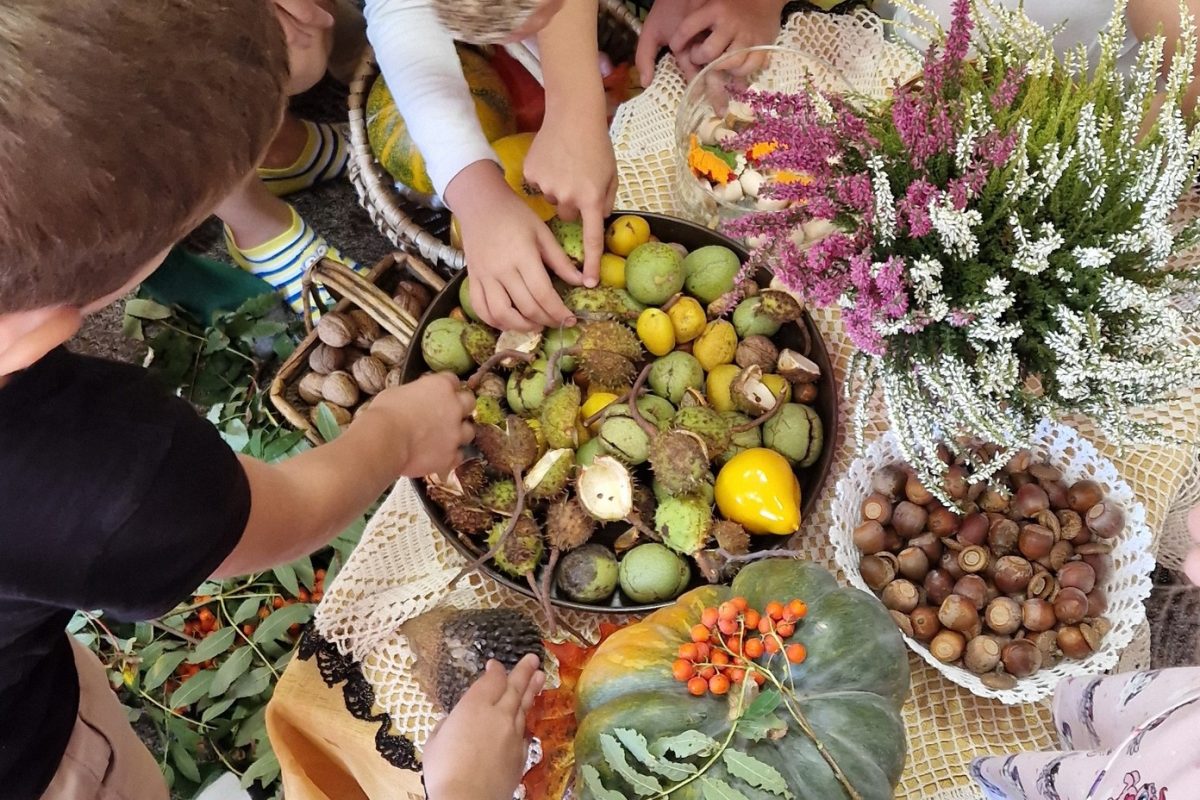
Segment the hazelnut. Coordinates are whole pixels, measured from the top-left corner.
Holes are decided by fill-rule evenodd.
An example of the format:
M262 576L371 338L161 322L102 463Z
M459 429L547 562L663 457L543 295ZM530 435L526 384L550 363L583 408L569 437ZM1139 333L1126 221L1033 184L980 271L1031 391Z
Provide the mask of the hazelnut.
M980 681L987 687L991 689L1003 691L1010 690L1016 687L1017 681L1012 675L1002 672L991 672L981 676Z
M1031 483L1020 487L1016 493L1013 502L1013 508L1024 517L1034 517L1040 512L1049 509L1049 498L1047 494L1040 486Z
M1055 541L1055 536L1051 531L1040 525L1031 523L1023 526L1020 531L1018 539L1018 547L1022 555L1031 560L1037 560L1049 555Z
M1085 594L1092 591L1096 584L1096 574L1094 569L1087 563L1083 561L1073 561L1064 565L1058 572L1057 577L1060 587L1077 589Z
M944 481L944 490L949 497L955 500L965 500L968 494L969 488L967 481L968 473L966 467L960 464L954 464L948 469Z
M957 580L963 577L966 573L959 567L957 559L957 551L949 550L941 556L940 565L940 569L950 576L952 579Z
M1000 556L1016 553L1020 534L1020 528L1014 521L1006 519L997 519L990 524L988 536L988 544L994 554Z
M1091 508L1104 499L1104 493L1100 484L1093 480L1083 479L1070 486L1067 492L1067 504L1072 511L1082 515L1087 513Z
M370 346L370 354L389 367L399 367L403 362L407 353L407 348L396 336L386 335L375 340Z
M1102 589L1098 588L1087 594L1088 604L1087 613L1087 617L1092 618L1102 615L1107 609L1108 605L1106 595Z
M893 508L891 519L892 527L901 538L907 539L917 536L924 531L928 516L926 509L910 501L902 501Z
M864 555L872 555L884 549L886 542L886 534L881 524L875 521L866 521L859 525L854 531L852 536L854 544Z
M1030 467L1032 460L1032 452L1026 448L1015 453L1011 456L1004 469L1008 474L1022 473L1026 472Z
M322 375L326 375L339 370L345 365L346 356L343 350L320 343L309 355L309 366L312 371Z
M1040 482L1053 481L1061 481L1063 478L1062 472L1054 466L1044 462L1031 463L1027 471Z
M966 545L985 545L988 540L989 520L981 513L972 513L962 519L957 532L958 539Z
M977 610L982 610L989 600L987 583L980 575L965 575L956 581L953 590L954 594L967 598L972 602Z
M907 479L906 473L896 467L886 467L875 474L872 479L872 492L881 494L890 499L896 500L901 498Z
M958 661L962 656L966 643L964 636L959 632L952 630L941 630L930 643L929 648L934 657L943 663L950 664Z
M1067 587L1061 589L1053 603L1054 612L1058 622L1068 625L1073 625L1083 620L1087 614L1088 604L1088 599L1085 593L1074 587Z
M864 581L870 588L876 591L881 591L895 579L896 570L893 564L877 555L867 555L860 562L860 571Z
M890 526L885 529L885 550L894 552L903 548L903 543L901 539Z
M911 581L903 579L897 579L888 584L883 590L881 598L885 606L891 610L895 610L910 614L919 604L919 593L917 588Z
M1091 532L1100 537L1107 539L1117 537L1125 528L1125 513L1121 508L1111 501L1103 501L1093 506L1087 513L1085 519L1087 526Z
M355 361L351 369L352 376L360 389L366 394L374 396L385 389L388 370L381 360L371 356L366 356Z
M354 340L355 346L368 351L375 341L384 335L382 328L367 312L360 310L353 310L348 313L357 330Z
M944 571L940 569L935 569L926 574L923 585L929 602L934 605L940 606L944 600L954 592L954 579Z
M991 672L999 665L1001 656L1001 647L998 641L991 636L981 635L972 639L967 643L964 656L964 664L967 669L977 674Z
M998 597L989 603L985 612L984 619L988 627L997 634L1008 635L1015 633L1022 626L1022 613L1021 604L1009 597Z
M968 598L958 594L951 594L941 605L938 612L938 619L944 627L961 632L971 631L979 622L979 615L976 604Z
M1035 572L1026 589L1026 595L1029 597L1035 597L1043 599L1047 599L1054 596L1058 590L1058 582L1047 572L1043 570Z
M1026 559L1016 556L1005 556L996 561L994 579L997 589L1006 594L1019 594L1025 591L1033 575L1033 567Z
M1070 509L1063 509L1055 512L1060 527L1059 538L1064 541L1068 541L1074 544L1085 544L1090 538L1090 534L1084 526L1082 515ZM1080 536L1084 537L1081 541Z
M1058 481L1041 481L1040 484L1047 494L1049 499L1051 509L1055 511L1067 508L1067 489L1065 483Z
M1024 678L1036 673L1042 666L1042 653L1035 644L1023 639L1018 639L1006 644L1002 650L1002 659L1005 670L1016 678Z
M938 536L951 536L959 529L961 520L960 516L946 508L939 505L928 512L927 527L930 532Z
M933 639L942 629L937 610L929 606L918 606L910 615L913 637L921 641L927 642Z
M352 415L346 408L327 401L323 401L310 409L310 421L316 426L320 408L324 407L328 409L339 426L347 426L352 420Z
M958 555L958 561L959 565L965 573L978 573L984 571L987 567L990 561L990 556L989 552L986 548L979 546L971 546L963 549Z
M329 312L322 316L316 325L317 335L321 342L331 347L338 348L346 347L354 341L358 331L354 321L350 316L337 312Z
M920 547L910 546L898 553L899 571L905 578L915 582L922 582L929 571L930 565L930 560L927 554Z
M888 610L896 624L903 634L910 637L914 637L914 630L912 621L909 615L895 610Z
M399 368L393 368L386 374L384 385L385 389L399 386L403 384L403 371Z
M922 506L928 504L933 500L933 496L929 491L921 482L915 473L909 473L907 477L904 489L904 493L909 502Z
M744 338L736 347L735 362L739 367L746 368L757 365L764 373L774 373L779 353L778 349L768 337L760 335L751 335Z
M1048 630L1054 627L1057 621L1053 605L1048 601L1038 598L1032 598L1025 601L1022 606L1022 618L1023 626L1028 630L1036 632Z
M892 520L893 508L891 501L884 495L877 493L873 493L863 500L861 507L861 516L864 521L874 521L882 525L886 525Z
M1059 541L1054 544L1049 555L1049 568L1056 571L1060 570L1074 557L1075 553L1074 545L1067 541Z
M310 372L305 374L297 384L297 392L300 398L309 405L313 405L323 400L322 387L326 377L316 372Z
M944 547L941 539L931 533L926 533L909 540L909 545L913 547L918 547L924 551L929 560L930 565L937 563L944 551Z
M988 512L1005 513L1009 508L1010 502L1009 498L993 487L988 487L978 499L978 503L981 509Z
M1111 564L1111 560L1109 556L1105 554L1082 554L1082 562L1087 564L1093 568L1098 583L1103 583L1108 576Z
M1093 649L1079 627L1071 625L1061 628L1057 634L1057 645L1066 657L1074 659L1083 659L1092 653Z
M329 374L325 377L322 386L322 395L329 402L344 408L348 408L357 404L360 398L360 389L351 375L343 370Z

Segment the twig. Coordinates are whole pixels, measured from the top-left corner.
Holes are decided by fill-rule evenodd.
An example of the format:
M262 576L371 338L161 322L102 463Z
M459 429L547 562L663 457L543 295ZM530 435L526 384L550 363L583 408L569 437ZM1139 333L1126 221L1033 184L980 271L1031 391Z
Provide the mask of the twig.
M484 377L488 374L502 361L509 358L527 363L535 359L533 354L512 350L504 350L496 352L484 362L466 382L466 388L473 392L477 390Z
M548 566L541 582L535 579L532 572L526 573L527 582L535 598L541 606L547 618L547 627L548 635L552 637L556 635L559 627L558 620L549 596L549 580L550 569ZM553 551L552 559L557 555L557 551Z
M784 404L781 399L777 398L775 404L768 412L749 422L735 426L730 429L731 434L736 434L752 430L764 424L777 414Z
M795 559L801 556L800 551L784 548L776 548L742 554L733 554L723 548L718 547L715 552L729 563L745 563L772 558L790 558Z
M516 468L513 472L516 491L516 500L513 513L508 525L493 547L483 554L465 566L450 582L451 587L455 586L461 580L477 570L485 563L496 555L504 545L515 529L525 509L526 501L522 470Z
M654 438L659 432L657 427L648 422L641 414L640 409L638 409L636 401L629 403L631 417L638 424L649 437ZM630 396L636 398L644 385L652 368L652 364L647 364L638 376L630 391Z
M193 646L199 645L202 640L186 633L166 625L157 620L150 620L148 624L152 627L180 638L186 641Z
M156 700L146 692L139 688L137 693L142 698L166 713L200 729L205 731L214 730L213 726L193 719L177 712L163 703ZM166 692L164 687L164 700L166 700Z

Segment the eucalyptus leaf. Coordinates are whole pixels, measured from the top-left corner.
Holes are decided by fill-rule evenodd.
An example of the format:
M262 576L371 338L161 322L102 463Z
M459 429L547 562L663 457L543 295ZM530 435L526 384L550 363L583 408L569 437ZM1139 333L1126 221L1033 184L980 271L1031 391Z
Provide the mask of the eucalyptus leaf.
M209 331L205 339L205 344L202 353L205 355L210 355L229 348L231 338L222 331L213 329Z
M270 687L272 676L271 670L266 667L258 667L243 675L235 682L228 692L236 699L241 699L258 695L264 692Z
M266 741L267 736L265 720L266 707L262 706L247 718L239 727L234 743L238 747L243 747L251 744Z
M774 767L758 759L734 749L726 749L722 754L722 758L729 773L752 786L784 798L792 798L792 794L783 775Z
M696 767L690 764L678 764L663 758L657 757L650 752L645 737L637 731L627 728L616 728L613 733L632 756L653 772L671 781L678 782L684 780L689 776L696 773Z
M580 769L580 776L586 789L595 800L626 800L625 796L619 792L608 789L603 785L599 772L592 765L583 765Z
M273 573L276 580L293 598L299 594L299 582L294 567L289 564L285 564L278 567L274 568Z
M232 684L246 672L252 662L254 654L253 649L248 646L243 646L233 652L221 665L217 670L209 690L209 696L216 698L224 694Z
M165 681L186 659L187 653L180 651L166 653L154 660L145 673L142 684L143 690L149 692L161 686Z
M194 757L188 749L180 745L176 744L170 747L170 753L171 759L182 776L195 783L200 782L200 773Z
M622 777L633 789L640 796L646 797L663 793L664 789L658 779L653 776L642 774L632 767L628 762L625 751L618 740L610 734L601 734L600 738L601 748L606 762L612 770Z
M719 743L710 737L696 730L687 730L673 736L657 739L649 748L651 753L660 758L672 753L679 758L688 758L700 755L709 755L719 747Z
M318 432L326 442L330 442L337 438L341 433L341 428L326 404L320 404L317 408L317 412L315 422Z
M207 670L202 670L189 678L172 693L168 702L170 708L176 708L189 706L206 695L216 675L215 671Z
M305 555L290 564L294 572L300 585L311 590L314 586L315 580L315 574L311 558L312 557Z
M765 739L778 740L788 733L788 726L785 720L774 714L770 714L764 717L753 719L742 718L738 723L738 734L752 741L761 741Z
M312 605L297 603L276 610L261 623L253 635L254 643L260 643L270 641L285 636L289 627L293 624L305 624L312 618Z
M196 664L212 659L228 650L235 640L236 630L232 625L213 632L206 636L193 650L187 659L189 663Z
M239 603L233 614L232 619L234 624L241 624L253 618L257 615L261 601L259 598L247 598Z
M741 718L748 719L754 719L763 717L773 712L778 708L782 701L782 697L778 691L779 690L771 689L762 692L754 699L746 709Z
M89 622L89 618L82 612L76 612L72 617L66 628L67 634L73 634L78 632L84 628Z
M718 778L708 777L702 777L699 781L701 787L703 800L749 800L747 796L726 782Z
M280 769L279 763L273 751L271 751L259 757L243 774L240 783L243 788L247 788L256 781L265 787L269 786L279 775Z
M201 721L207 723L224 713L235 703L238 698L234 697L228 697L214 703L205 709L201 715Z

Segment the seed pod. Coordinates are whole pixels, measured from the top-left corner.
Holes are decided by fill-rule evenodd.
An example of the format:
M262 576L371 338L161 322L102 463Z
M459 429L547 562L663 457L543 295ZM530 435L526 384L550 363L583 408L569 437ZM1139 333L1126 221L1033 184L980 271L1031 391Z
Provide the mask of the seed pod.
M977 610L982 610L990 598L986 581L980 575L964 575L955 582L954 589L954 594L967 598L972 602Z
M1087 513L1085 519L1087 526L1091 532L1102 538L1110 539L1120 535L1125 526L1125 512L1113 502L1105 501L1095 504Z
M929 602L933 605L940 606L948 596L954 592L954 579L944 571L940 569L933 569L926 575L923 585Z
M345 351L321 343L310 353L308 363L311 370L321 375L326 375L339 370L345 365L346 360Z
M1042 652L1033 643L1023 639L1018 639L1006 644L1002 650L1002 660L1006 671L1017 678L1028 677L1042 668Z
M886 542L886 534L882 525L874 521L866 521L858 526L853 533L853 543L865 555L872 555L884 549Z
M310 405L314 405L323 399L322 388L326 377L316 372L310 372L305 374L297 384L297 393L304 402Z
M929 606L919 606L913 610L910 616L912 629L914 638L926 642L932 640L940 631L942 626L939 619L937 610Z
M861 516L864 521L874 521L886 526L892 520L893 508L891 501L885 496L879 493L873 493L865 498L861 506Z
M909 502L922 506L928 504L933 500L933 496L921 482L915 473L909 473L905 482L904 492Z
M917 587L910 581L903 579L893 581L884 588L881 597L885 607L905 613L911 613L919 603L919 593Z
M1085 593L1074 587L1061 588L1053 604L1055 615L1059 623L1067 625L1072 625L1081 621L1086 617L1088 609L1088 599Z
M998 641L991 636L981 635L972 639L967 643L964 656L964 665L969 670L977 674L991 672L999 665L1001 657L1001 647Z
M1025 591L1033 575L1033 567L1026 559L1016 556L1003 556L996 562L994 578L997 589L1006 594L1019 594Z
M1021 528L1018 540L1018 547L1022 555L1031 560L1037 560L1048 556L1055 542L1055 535L1043 526L1031 523L1025 525Z
M967 642L961 633L953 630L941 630L930 643L929 648L932 655L943 663L950 664L957 662L962 656Z
M889 610L889 613L903 634L912 638L915 632L913 626L912 620L909 615L895 610Z
M960 528L961 517L953 512L939 505L929 511L926 527L932 533L938 536L951 536Z
M964 517L957 531L958 540L967 545L985 545L988 541L988 533L990 525L988 518L980 513L974 513Z
M967 471L966 467L960 464L954 464L948 469L944 481L944 489L947 495L955 500L962 500L966 498L968 494L969 488L967 481Z
M990 561L990 555L988 550L980 546L970 546L961 551L958 556L958 563L965 573L978 573L986 569Z
M994 554L998 556L1009 555L1016 552L1020 534L1020 528L1014 521L1006 519L999 519L992 522L989 529L988 538L988 544Z
M940 561L940 569L950 576L952 579L957 580L963 577L966 573L959 567L957 559L957 552L951 549L944 553ZM952 540L948 540L946 545L949 545Z
M998 597L990 602L986 609L984 617L985 622L990 629L997 634L1008 635L1015 633L1022 626L1022 613L1021 604L1011 597Z
M979 615L976 604L968 598L958 594L951 594L941 605L938 612L938 619L944 627L961 632L971 631L979 621Z
M1087 594L1088 601L1087 618L1093 618L1098 617L1106 611L1108 606L1106 594L1102 589L1097 588Z
M878 555L867 555L860 562L860 571L864 581L872 590L881 591L895 579L896 569L889 561L885 560Z
M1036 632L1048 630L1054 627L1057 621L1053 605L1048 601L1038 598L1032 598L1025 601L1022 607L1022 618L1023 626L1028 630Z
M1061 587L1078 589L1085 594L1092 591L1096 584L1096 576L1095 571L1088 563L1081 561L1074 561L1064 565L1058 572L1058 582Z
M926 555L930 566L937 563L944 551L943 540L931 533L924 533L908 541L911 547L919 547Z
M1046 492L1039 486L1031 483L1023 486L1017 491L1013 501L1013 508L1024 517L1034 517L1040 512L1049 509L1049 498Z
M918 547L910 546L898 553L899 568L900 574L911 581L922 582L929 571L930 561L925 551Z
M902 539L907 539L917 536L924 531L928 516L926 509L910 501L902 501L893 508L891 516L891 523L893 528Z
M1059 629L1056 639L1057 645L1066 657L1074 659L1083 659L1092 653L1093 649L1083 635L1079 627L1071 625Z
M351 375L345 372L339 371L327 375L322 384L322 395L329 402L344 408L348 408L357 404L360 398L360 391L358 386Z
M353 318L338 312L329 312L321 317L316 326L317 335L321 342L331 347L338 348L346 347L354 341L358 331Z
M906 472L894 467L886 467L875 473L872 479L872 492L879 493L892 500L901 499L907 479Z

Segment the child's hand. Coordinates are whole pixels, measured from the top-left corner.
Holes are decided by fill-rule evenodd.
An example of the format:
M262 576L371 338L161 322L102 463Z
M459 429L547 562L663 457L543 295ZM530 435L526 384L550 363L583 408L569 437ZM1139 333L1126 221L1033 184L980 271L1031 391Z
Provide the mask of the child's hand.
M703 0L699 7L692 11L671 35L670 48L677 58L686 78L690 79L702 68L728 51L775 43L780 30L780 17L784 3L780 0ZM738 74L749 74L762 63L760 59L744 65Z
M1200 504L1191 510L1188 517L1188 526L1191 537L1195 545L1190 551L1184 563L1184 571L1193 584L1200 585Z
M545 682L545 675L540 670L538 657L532 654L524 657L509 675L498 661L489 661L486 670L434 732L423 753L425 787L430 800L509 800L520 782L526 761L525 716Z
M658 52L670 42L673 35L691 13L704 4L704 0L655 0L644 23L637 47L635 61L643 87L649 87L653 79Z
M374 397L362 417L385 415L393 433L391 439L403 459L400 469L401 474L408 477L419 477L431 474L447 474L461 459L460 449L474 439L474 425L469 421L476 404L472 395L453 374L440 373L425 376L409 384L387 389Z
M468 265L472 306L483 321L501 330L534 330L540 327L572 326L576 322L551 283L547 267L572 286L582 282L580 273L555 240L549 229L508 186L494 163L485 160L468 166L452 180L446 191L447 202L459 220Z
M566 221L582 219L584 248L583 285L590 287L598 286L600 258L604 251L605 218L612 210L617 187L615 156L605 121L605 106L599 103L592 114L548 110L545 121L527 155L524 168L526 180L541 191L549 202L557 207L558 216Z

